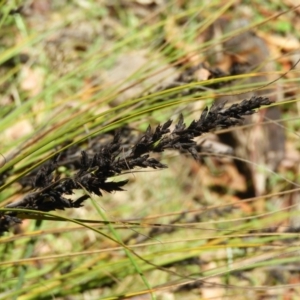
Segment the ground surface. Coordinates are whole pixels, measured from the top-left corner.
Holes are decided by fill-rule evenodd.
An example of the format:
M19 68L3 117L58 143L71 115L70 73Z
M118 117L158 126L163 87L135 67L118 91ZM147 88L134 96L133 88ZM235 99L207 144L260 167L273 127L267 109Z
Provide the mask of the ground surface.
M274 104L248 117L238 126L224 130L218 129L197 139L200 159L196 161L190 154L172 150L152 156L168 165L167 169L137 168L115 177L114 181L130 179L123 192L103 193L84 202L84 207L51 211L56 220L47 220L45 215L22 214L23 222L0 237L0 299L152 299L272 299L297 299L300 293L299 244L299 140L298 101L300 9L289 1L273 1L267 5L259 1L232 1L224 6L217 1L205 5L196 1L49 1L33 0L1 6L1 52L0 56L1 152L3 161L1 171L1 208L21 200L34 189L35 168L41 165L57 152L61 152L59 174L62 179L75 174L81 150L86 150L90 157L112 138L116 128L122 128L123 154L134 144L150 124L153 128L171 118L176 122L182 112L187 124L198 118L205 106L226 101L227 105L257 96L268 96ZM66 197L74 200L88 192L77 187L75 194Z

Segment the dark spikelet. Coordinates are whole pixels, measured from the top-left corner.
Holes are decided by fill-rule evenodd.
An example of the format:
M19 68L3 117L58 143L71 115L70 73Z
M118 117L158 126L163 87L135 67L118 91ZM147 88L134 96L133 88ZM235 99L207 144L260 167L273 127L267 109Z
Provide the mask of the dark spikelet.
M53 178L53 177L52 173L56 170L57 166L57 162L55 158L54 160L47 163L39 169L33 183L33 186L36 188L40 188L48 186L51 182Z
M1 236L4 232L9 231L9 228L13 225L20 223L22 223L22 221L18 218L12 215L7 214L4 214L0 215L0 234Z
M193 138L219 128L227 128L239 124L245 116L252 114L263 105L270 105L271 103L268 98L258 97L253 97L249 100L244 100L240 103L225 108L225 104L214 105L209 109L204 109L198 120L194 120L187 127L181 114L173 130L169 130L173 120L169 120L153 129L149 126L144 134L133 145L124 145L121 139L120 132L116 132L111 142L96 147L94 153L82 151L80 156L73 165L75 169L72 176L60 179L56 174L59 166L58 161L60 157L56 157L38 169L32 181L32 188L34 192L28 194L22 199L6 206L6 208L22 208L47 212L55 210L63 210L69 208L77 208L82 206L84 201L89 198L88 193L75 200L70 199L66 196L74 194L74 190L80 190L100 196L105 192L111 193L124 190L123 187L127 184L128 180L116 181L111 179L117 175L139 168L145 168L162 169L168 167L150 155L154 153L160 153L166 150L170 149L191 154L194 159L198 159L197 145ZM0 213L0 233L7 231L12 224L21 222L16 213Z

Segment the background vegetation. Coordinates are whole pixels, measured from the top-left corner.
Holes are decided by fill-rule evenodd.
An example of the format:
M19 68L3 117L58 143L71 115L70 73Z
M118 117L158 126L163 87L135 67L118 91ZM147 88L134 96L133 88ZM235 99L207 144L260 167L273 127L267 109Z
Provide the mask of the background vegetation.
M90 193L84 207L46 212L32 212L16 209L23 222L11 228L0 237L0 299L228 299L297 299L299 295L299 173L298 67L299 53L299 8L293 6L291 1L228 1L165 1L103 1L50 1L1 1L0 83L1 185L1 213L8 212L6 205L19 201L32 190L33 171L60 153L67 159L59 168L61 178L74 174L82 149L90 154L109 141L117 129L121 130L126 146L137 141L150 123L153 128L171 118L176 123L182 112L187 124L200 116L204 107L216 101L238 102L256 95L265 95L275 102L270 110L262 110L240 126L207 134L197 141L201 157L198 162L189 154L173 150L153 156L169 167L165 169L138 168L116 177L117 181L129 179L124 191L111 193L103 192L102 198ZM89 192L78 189L71 199L76 199ZM235 142L227 143L229 133Z

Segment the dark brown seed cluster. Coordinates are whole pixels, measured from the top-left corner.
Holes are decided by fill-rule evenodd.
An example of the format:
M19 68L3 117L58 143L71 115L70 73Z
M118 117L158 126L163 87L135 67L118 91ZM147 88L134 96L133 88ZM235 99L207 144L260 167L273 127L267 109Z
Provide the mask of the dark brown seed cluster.
M77 166L73 176L61 178L57 174L59 155L35 171L31 186L34 192L27 194L22 200L8 204L5 208L21 208L47 212L52 210L81 207L83 202L90 197L86 193L75 201L67 197L73 194L75 190L81 190L101 196L104 191L110 193L116 191L122 191L128 180L117 181L113 180L114 176L139 168L149 168L160 169L168 167L152 157L150 153L161 152L171 149L189 153L196 159L200 159L194 138L211 131L221 128L227 128L239 124L244 116L252 114L261 106L271 104L268 98L258 97L253 97L225 109L225 104L213 105L210 109L205 108L198 120L194 120L186 127L182 114L173 130L169 129L173 121L171 119L153 129L149 126L145 133L132 145L123 145L119 131L115 134L111 142L99 146L93 154L81 150L81 157L75 165ZM0 233L8 230L10 225L21 222L16 213L12 212L0 215Z

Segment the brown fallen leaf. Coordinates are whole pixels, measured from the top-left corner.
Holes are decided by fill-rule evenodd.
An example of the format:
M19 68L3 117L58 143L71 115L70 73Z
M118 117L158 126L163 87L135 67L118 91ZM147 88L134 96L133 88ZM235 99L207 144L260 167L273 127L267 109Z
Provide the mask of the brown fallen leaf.
M300 46L300 42L299 41L296 37L292 36L283 36L272 34L267 33L259 31L257 34L260 37L269 45L272 45L286 52L290 52L294 51L299 50Z
M13 125L9 127L5 132L4 130L4 136L9 140L16 140L32 132L33 130L33 128L31 124L28 120L22 120L18 121Z
M43 69L33 68L28 67L30 66L24 65L22 69L20 86L23 90L28 92L31 97L32 97L40 93L42 90L44 82L44 72L41 70Z

